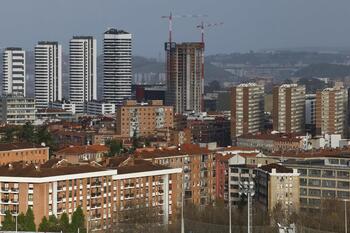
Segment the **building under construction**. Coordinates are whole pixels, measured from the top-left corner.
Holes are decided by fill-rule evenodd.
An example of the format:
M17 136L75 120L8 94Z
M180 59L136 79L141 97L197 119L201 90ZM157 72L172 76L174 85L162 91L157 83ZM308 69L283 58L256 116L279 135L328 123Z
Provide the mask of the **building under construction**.
M200 42L188 42L179 44L173 43L166 43L165 48L167 55L167 83L166 104L173 106L176 113L182 113L188 111L201 112L203 103L202 99L204 88L204 43Z

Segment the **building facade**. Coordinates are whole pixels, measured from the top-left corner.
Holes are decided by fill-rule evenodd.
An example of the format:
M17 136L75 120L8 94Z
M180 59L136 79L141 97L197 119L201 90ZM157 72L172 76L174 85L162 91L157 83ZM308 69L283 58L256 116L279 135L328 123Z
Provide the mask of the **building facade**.
M62 46L58 42L54 42L40 41L35 47L35 99L37 108L48 108L52 102L58 101L62 101Z
M163 129L172 128L174 123L173 106L164 106L162 101L150 101L149 104L139 104L135 101L128 100L130 101L125 101L123 106L118 106L116 112L116 133L122 137L128 138L133 136L142 137L146 137L154 135L157 129Z
M2 98L0 102L1 106L1 119L2 123L12 125L23 125L28 122L33 124L36 118L36 114L35 99L33 98L29 98L21 96L12 96L8 95L3 97Z
M245 84L241 84L232 88L231 93L231 140L233 140L237 137L241 135L258 133L262 128L263 124L264 104L264 86L253 83L249 83Z
M273 129L282 133L300 133L304 132L305 123L304 119L305 115L305 86L300 86L296 84L284 84L284 85L273 87Z
M108 30L104 33L104 80L103 89L104 101L108 103L112 103L118 105L122 105L123 101L131 98L131 91L132 69L132 35L125 31L114 29L113 28Z
M0 220L3 221L5 211L9 211L15 216L21 213L25 213L28 208L32 208L34 214L36 227L38 226L44 216L48 217L54 215L59 219L63 213L67 213L70 220L75 209L80 206L84 212L86 228L93 232L103 232L118 223L123 222L123 214L131 211L139 206L151 208L158 212L161 222L166 224L171 216L176 211L177 199L177 191L172 185L172 180L176 186L177 174L181 173L181 169L171 169L149 163L144 161L124 162L114 167L108 163L105 167L89 165L76 165L70 164L63 160L51 160L42 165L16 163L2 166L0 170L0 194L1 198L0 207Z
M69 67L70 75L70 89L69 93L70 97L70 101L76 105L76 113L85 113L86 102L97 99L97 54L96 41L93 37L89 36L74 36L70 42L70 55L69 59L70 69Z
M26 60L25 51L21 48L10 47L5 49L3 53L3 91L3 95L7 95L26 96Z
M31 144L32 143L4 143L0 144L0 163L1 165L5 165L11 163L18 162L22 161L28 163L40 163L38 164L45 163L49 158L49 147Z
M167 83L166 104L174 107L174 111L177 113L182 113L188 111L201 112L202 110L204 87L204 43L183 43L179 44L173 43L172 44L166 43L165 47L167 55Z
M87 104L87 114L92 115L100 115L111 114L115 114L116 110L116 105L112 103L108 103L101 101L89 101Z
M272 211L277 204L281 205L282 209L289 213L299 210L300 204L299 176L300 175L297 171L297 169L293 169L277 164L269 164L260 167L256 169L255 185L256 189L256 199L258 202L260 204L269 211Z

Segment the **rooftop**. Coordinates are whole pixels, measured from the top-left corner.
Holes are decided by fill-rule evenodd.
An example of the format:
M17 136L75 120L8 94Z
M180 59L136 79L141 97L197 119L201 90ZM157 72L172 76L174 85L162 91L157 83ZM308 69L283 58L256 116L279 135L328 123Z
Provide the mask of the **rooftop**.
M302 139L297 137L301 135L292 134L274 133L276 134L270 133L263 133L259 134L252 134L242 135L237 138L246 139L265 140L281 141L286 142L300 142L301 140Z
M56 152L57 155L61 155L65 154L72 155L78 155L88 153L101 153L106 152L109 150L107 146L103 145L85 145L83 146L70 146L62 149Z
M275 163L266 165L260 167L260 169L265 171L271 173L273 169L276 169L276 172L279 173L293 173L293 169L289 168L286 167Z
M184 144L179 147L170 147L162 149L162 148L157 149L155 148L147 148L141 149L136 151L134 155L138 158L148 159L155 158L168 157L175 156L188 155L207 154L211 152L206 148L201 148L200 146L192 144Z
M131 34L123 30L118 30L115 28L110 28L103 34Z
M48 148L46 147L41 145L37 145L32 143L27 143L24 142L20 143L1 143L0 146L0 151L4 151L19 150L25 149L38 148Z
M75 165L65 162L67 161L55 159L51 159L44 164L40 165L31 164L23 162L17 162L1 166L0 167L0 176L19 177L46 177L55 176L68 175L82 173L88 173L93 172L106 171L107 169L100 166L84 165Z
M315 150L305 151L301 151L297 150L291 151L275 152L270 156L272 157L276 157L295 158L302 158L300 159L309 158L318 158L331 157L335 157L340 158L338 157L346 158L350 158L350 147L346 147L344 148L336 148L338 149L331 148Z

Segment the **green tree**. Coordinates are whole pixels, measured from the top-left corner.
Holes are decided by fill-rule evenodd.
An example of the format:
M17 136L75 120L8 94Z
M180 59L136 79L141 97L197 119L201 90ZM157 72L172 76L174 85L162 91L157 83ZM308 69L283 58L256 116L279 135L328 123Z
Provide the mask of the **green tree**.
M49 231L49 223L47 218L46 217L45 215L42 219L41 223L39 225L38 231L41 232L45 232Z
M22 140L32 143L30 142L34 142L35 136L35 129L33 125L29 122L26 122L22 127L20 130L18 134L19 134L18 136L20 140Z
M7 210L5 213L4 221L2 222L2 226L1 230L6 231L11 231L15 230L15 221L14 223L13 217L10 212L10 211Z
M28 208L25 216L25 224L24 226L26 231L35 231L36 229L35 223L34 220L34 214L32 209L30 208Z
M17 225L18 231L26 231L26 226L25 228L26 222L26 217L24 213L20 213L17 218Z
M69 226L70 228L69 222L69 218L67 214L67 213L64 212L61 216L60 221L59 219L60 230L64 233L70 232L69 231Z
M55 215L51 215L50 214L48 223L49 227L49 231L52 232L58 232L60 231L59 222Z
M42 127L39 127L36 132L35 137L35 142L38 144L45 143L45 145L50 147L50 152L51 152L57 149L57 144L55 143L51 133L48 130L46 126Z
M135 131L134 129L132 140L132 146L133 150L134 150L139 147L139 139L137 133L136 129Z
M72 233L78 232L78 228L79 230L79 232L82 233L86 232L86 230L84 224L84 215L83 211L80 206L74 211L74 212L72 216L72 220L70 226L70 232L74 232Z
M4 135L3 142L9 143L13 142L14 138L15 130L15 128L11 127L6 127L5 130Z
M122 149L122 145L121 142L118 141L114 139L110 140L109 139L106 143L106 144L109 148L109 153L106 155L109 157L111 157L117 154L121 154L120 153Z

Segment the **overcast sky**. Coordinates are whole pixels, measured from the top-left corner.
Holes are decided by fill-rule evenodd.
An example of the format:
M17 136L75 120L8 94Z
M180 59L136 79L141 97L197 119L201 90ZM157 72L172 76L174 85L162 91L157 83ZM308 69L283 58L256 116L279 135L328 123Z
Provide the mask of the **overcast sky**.
M315 46L332 46L350 47L350 0L171 0L28 0L0 0L0 47L21 46L31 50L38 40L57 40L65 46L63 50L68 51L67 44L72 35L94 35L98 40L99 48L102 47L102 34L106 28L111 27L127 30L133 34L134 54L152 57L157 57L163 53L163 43L167 38L167 21L160 19L160 15L167 15L171 10L175 14L206 14L210 16L204 19L208 22L224 22L223 26L212 28L206 33L207 49L207 54L238 52L272 48L306 47ZM174 41L194 41L200 39L200 32L194 27L201 20L188 18L174 20Z

